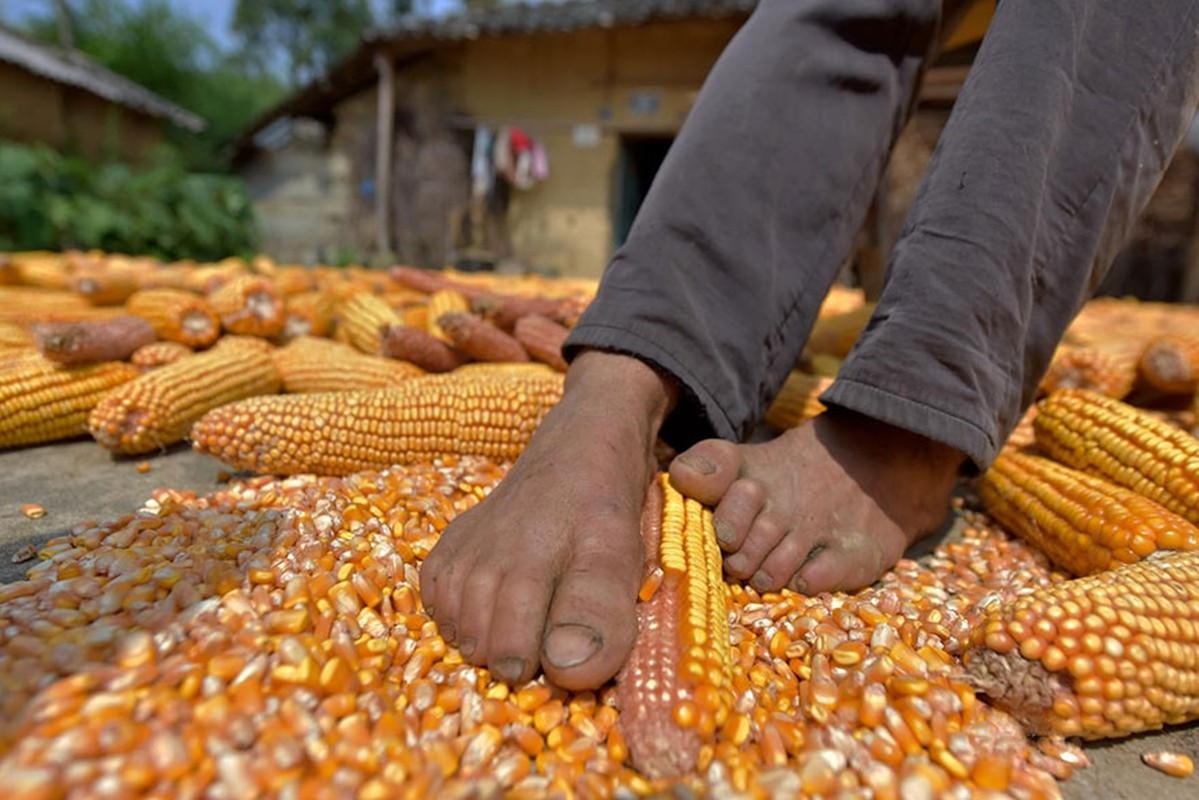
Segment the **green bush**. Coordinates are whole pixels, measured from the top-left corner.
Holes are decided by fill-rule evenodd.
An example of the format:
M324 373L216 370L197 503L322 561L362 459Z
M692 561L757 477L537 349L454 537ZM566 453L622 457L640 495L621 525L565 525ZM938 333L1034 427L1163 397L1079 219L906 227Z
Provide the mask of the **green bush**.
M117 163L94 164L41 147L0 143L0 251L43 249L99 249L111 252L156 256L165 259L217 260L230 255L248 255L254 251L256 236L251 203L241 182L231 177L187 172L176 157L166 150L143 168Z

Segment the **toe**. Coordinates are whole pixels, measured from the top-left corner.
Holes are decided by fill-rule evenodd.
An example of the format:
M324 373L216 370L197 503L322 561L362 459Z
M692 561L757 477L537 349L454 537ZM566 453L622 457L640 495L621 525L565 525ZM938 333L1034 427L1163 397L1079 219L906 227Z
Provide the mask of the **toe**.
M895 551L880 543L876 537L862 532L842 533L830 544L803 564L789 583L795 590L805 594L815 594L826 591L853 591L872 584L901 557L903 551Z
M724 562L725 571L731 576L740 579L749 579L757 573L766 557L776 546L783 537L784 533L783 527L765 511L757 516L740 549L726 558Z
M442 636L449 643L457 647L464 658L469 662L476 665L487 663L490 651L489 644L493 613L500 599L499 592L503 576L498 570L489 567L475 570L464 583L462 593L458 602L458 613L456 617L439 624Z
M552 593L552 585L548 575L530 572L508 573L500 583L492 604L487 610L489 628L486 660L493 674L511 684L525 682L535 676L539 663L539 654L544 622Z
M670 468L671 482L677 490L688 497L708 505L717 505L740 474L741 466L741 457L738 445L720 439L708 439L697 444L675 459Z
M758 480L743 478L733 482L719 503L713 515L713 519L716 535L722 549L728 552L735 552L740 549L748 534L754 521L762 509L765 501L765 489Z
M784 536L765 558L751 580L751 585L759 591L775 591L789 585L792 579L806 563L813 552L813 544L810 538L793 529Z

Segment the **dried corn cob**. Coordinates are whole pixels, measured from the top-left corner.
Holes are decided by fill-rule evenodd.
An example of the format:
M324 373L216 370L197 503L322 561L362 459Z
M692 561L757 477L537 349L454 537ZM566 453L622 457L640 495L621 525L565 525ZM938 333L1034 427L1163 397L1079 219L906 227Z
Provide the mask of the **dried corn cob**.
M664 474L651 486L642 523L644 551L652 554L638 607L638 635L628 660L617 678L617 696L621 711L620 723L634 767L654 778L677 776L695 770L701 747L712 742L718 729L725 724L733 704L732 673L727 593L710 511L675 491Z
M33 326L38 348L46 358L63 365L75 365L126 360L140 347L155 341L155 333L151 325L143 319L133 316L124 316L108 320L70 323L46 323Z
M438 321L438 325L456 348L475 360L483 362L529 362L528 354L517 340L494 325L472 314L465 312L449 312L442 315Z
M106 319L121 315L123 310L116 308L95 308L73 292L24 287L0 287L0 321L24 326L38 322L69 322Z
M244 398L278 392L280 380L267 345L254 343L235 337L225 337L211 350L141 375L133 381L108 395L93 411L88 421L89 430L101 445L116 452L130 454L151 452L183 439L194 422L212 408Z
M423 370L407 362L363 354L348 346L327 340L309 337L298 337L274 353L275 363L283 383L284 391L292 393L311 393L384 388L396 385L423 374Z
M401 313L403 324L409 327L418 329L423 332L427 330L428 324L428 310L427 305L421 304L404 309Z
M37 251L23 252L10 255L19 276L19 284L26 286L61 291L69 290L75 260L70 255Z
M383 333L390 327L402 324L402 320L381 298L365 292L360 292L355 294L340 307L338 314L338 333L345 341L364 353L375 355L381 354Z
M468 312L470 307L468 298L459 292L451 290L436 291L430 296L427 307L428 332L435 337L448 343L452 343L452 339L441 327L440 320L443 315L452 312Z
M1199 602L1199 552L1161 554L1111 571L1054 585L993 608L975 631L963 658L968 672L977 687L1033 731L1094 739L1123 736L1199 717L1199 642L1195 634L1195 617Z
M283 301L269 280L264 278L245 275L241 275L226 282L208 296L209 303L219 318L224 329L233 334L250 336L269 337L279 334L283 329L286 319Z
M71 278L70 285L75 292L92 304L100 306L121 305L139 288L140 276L146 269L145 265L140 265L130 259L114 257L95 259L81 259Z
M62 367L46 359L35 351L30 350L4 359L0 367L0 447L10 447L47 442L84 435L89 412L108 392L137 377L137 370L129 364L110 363L74 368Z
M454 348L423 330L403 325L391 325L384 333L381 344L381 354L387 357L409 362L428 372L435 373L449 372L466 363L466 356Z
M168 341L159 341L143 346L133 353L130 359L131 363L144 372L149 370L168 365L194 354L193 350L182 344Z
M21 349L32 348L35 344L33 336L23 327L12 323L0 322L0 351L12 349Z
M1199 529L1184 519L1128 489L1037 456L1006 451L997 458L981 481L981 494L987 510L995 519L1047 554L1057 564L1075 576L1088 575L1144 559L1158 550L1199 550Z
M1139 371L1144 381L1155 389L1168 394L1193 394L1199 386L1199 337L1181 334L1168 334L1156 338L1148 344L1139 362Z
M517 340L534 359L549 365L557 371L566 372L568 366L562 353L562 348L569 333L567 328L548 318L536 314L524 316L517 321L514 328L514 335Z
M1047 394L1060 389L1072 388L1085 389L1116 399L1122 399L1130 393L1136 380L1136 365L1131 358L1091 348L1066 348L1055 355L1050 367L1040 384L1040 393Z
M422 269L413 267L398 266L393 268L388 272L391 279L402 285L430 295L443 291L457 292L469 299L482 296L488 292L478 287L448 277L443 271Z
M190 292L176 289L149 289L137 292L130 297L126 304L126 309L129 313L144 319L152 325L160 339L177 342L192 348L202 348L211 345L220 335L219 319L206 300Z
M336 301L331 293L323 291L313 291L289 296L285 300L286 316L283 337L289 339L300 336L325 337L332 331Z
M525 297L512 295L488 294L471 299L472 310L505 331L513 331L516 324L522 317L536 315L563 325L573 325L585 308L586 303L576 298Z
M211 454L238 469L285 474L345 475L360 470L416 462L437 455L479 455L499 461L514 460L522 451L545 414L561 398L561 376L541 376L479 377L437 376L413 379L392 389L297 396L259 397L220 408L201 419L191 434L197 450Z
M1055 393L1042 402L1034 424L1038 446L1060 463L1104 477L1151 499L1195 524L1199 524L1199 440L1185 432L1121 402L1082 390L1064 390Z
M285 266L277 268L269 275L278 294L284 297L306 294L316 291L319 287L317 277L314 270L301 266Z
M818 319L809 337L805 350L809 355L820 354L830 355L839 358L846 357L871 318L875 309L875 303L867 303L852 310Z
M792 371L773 402L765 413L764 419L767 424L779 430L784 430L796 427L824 411L825 407L818 400L819 396L832 385L833 379Z

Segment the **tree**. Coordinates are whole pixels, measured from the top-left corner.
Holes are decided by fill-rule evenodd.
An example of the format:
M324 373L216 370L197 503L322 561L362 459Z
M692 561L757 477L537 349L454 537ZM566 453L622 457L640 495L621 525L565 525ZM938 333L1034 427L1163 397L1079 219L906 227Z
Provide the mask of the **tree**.
M338 60L354 49L361 40L362 33L375 21L370 0L238 0L233 17L232 28L241 40L245 57L265 71L282 68L292 86L298 86L327 72Z

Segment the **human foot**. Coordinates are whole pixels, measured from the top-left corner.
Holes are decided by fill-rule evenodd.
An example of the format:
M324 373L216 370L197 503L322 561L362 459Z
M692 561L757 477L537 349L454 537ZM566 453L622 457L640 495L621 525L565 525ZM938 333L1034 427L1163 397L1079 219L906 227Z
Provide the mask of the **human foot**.
M674 386L636 359L596 352L580 354L570 369L563 400L551 411L507 477L483 503L451 522L421 568L421 596L444 636L471 663L488 666L497 677L515 684L532 678L540 666L554 683L569 689L595 688L614 675L627 657L636 634L635 602L642 575L640 516L648 484L656 468L652 453L658 430L674 399Z
M725 558L726 572L763 592L786 587L805 594L860 588L874 582L884 571L893 566L912 542L935 527L944 518L954 481L965 456L953 449L906 431L851 412L830 411L768 443L741 446L719 440L707 440L696 445L671 463L670 480L681 493L715 507L714 520Z

